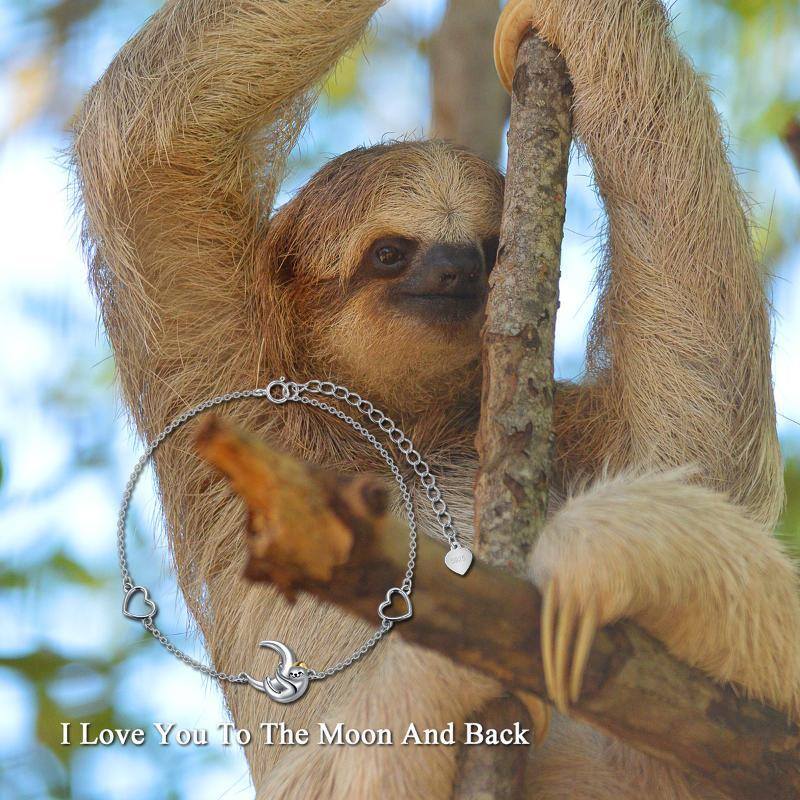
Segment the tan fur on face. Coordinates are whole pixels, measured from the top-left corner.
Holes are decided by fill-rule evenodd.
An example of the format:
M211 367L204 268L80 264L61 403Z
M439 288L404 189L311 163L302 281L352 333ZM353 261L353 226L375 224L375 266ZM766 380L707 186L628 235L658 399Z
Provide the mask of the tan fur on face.
M282 249L303 265L298 272L315 280L334 279L344 281L352 274L365 247L374 239L389 233L432 241L469 242L498 232L502 198L502 178L496 169L464 148L442 141L433 140L422 142L397 142L356 149L333 159L315 174L294 199L281 208L274 219Z
M383 299L383 285L374 280L352 296L346 289L370 243L381 237L398 236L419 241L422 247L438 242L477 244L499 232L503 179L495 169L468 151L440 141L400 142L355 150L336 158L319 171L297 195L278 212L264 243L265 280L271 282L276 274L290 275L296 329L301 330L303 374L320 374L351 383L390 408L416 412L440 402L451 402L464 385L478 386L481 317L477 314L468 324L433 326L395 311Z
M497 229L502 181L494 169L465 151L439 142L403 143L354 151L329 163L280 212L270 214L285 162L314 99L314 87L357 40L380 2L367 0L170 0L127 45L90 93L75 125L74 159L85 211L84 233L94 287L116 359L124 401L140 434L149 441L182 409L221 392L263 385L274 376L343 380L396 408L396 417L434 468L464 540L470 540L479 380L476 330L467 326L451 339L429 335L431 326L387 314L378 285L348 291L363 248L378 235L404 234L426 241L477 242ZM594 475L594 486L553 509L530 566L533 581L562 577L579 602L598 601L607 614L633 617L662 638L680 657L795 715L800 697L800 612L795 568L769 535L783 501L771 387L767 308L742 202L707 88L679 52L657 0L536 0L530 4L534 25L565 54L574 86L576 135L589 154L609 219L609 239L585 383L558 386L556 402L557 489ZM244 509L194 455L189 424L159 449L156 467L178 580L217 669L263 675L276 666L256 644L266 636L286 641L314 668L322 668L358 647L372 628L304 595L291 608L272 588L244 581ZM264 719L311 727L324 717L359 726L459 723L501 688L422 650L414 650L393 635L368 658L313 688L302 702L278 709L248 687L223 686L235 722L254 731ZM449 797L455 766L455 747L284 749L253 744L246 753L260 797L281 798ZM551 741L532 756L530 793L537 800L717 800L715 793L563 716ZM237 422L301 457L344 469L382 469L379 457L352 430L312 408L267 407L252 400L225 409ZM437 526L422 512L419 529L434 536Z
M385 302L380 299L381 287L372 287L345 301L345 305L330 316L330 323L311 350L315 362L327 364L327 370L341 382L361 387L361 392L389 410L400 409L408 413L423 413L438 400L452 405L455 395L466 386L471 388L473 403L481 372L479 357L481 316L477 315L466 324L457 326L455 331L411 319L399 312L385 308Z

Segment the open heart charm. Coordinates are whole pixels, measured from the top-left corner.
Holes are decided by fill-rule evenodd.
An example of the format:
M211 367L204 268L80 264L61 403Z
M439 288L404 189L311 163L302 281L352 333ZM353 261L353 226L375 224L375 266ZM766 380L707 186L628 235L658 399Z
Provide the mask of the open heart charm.
M411 599L408 593L402 589L397 587L393 587L387 591L385 599L378 607L378 614L384 620L391 622L399 622L410 618L413 612ZM406 609L402 614L392 613L387 613L387 609L391 606L395 595L402 597L406 604Z
M139 621L151 619L157 615L157 606L150 596L147 588L140 586L132 586L126 593L124 597L122 609L125 616L131 619ZM131 610L130 605L135 596L140 593L147 610L144 612L138 612Z

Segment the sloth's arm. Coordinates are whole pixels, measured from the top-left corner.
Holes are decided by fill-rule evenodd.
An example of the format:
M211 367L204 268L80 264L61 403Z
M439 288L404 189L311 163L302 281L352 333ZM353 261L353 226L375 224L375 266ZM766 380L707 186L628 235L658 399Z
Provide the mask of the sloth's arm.
M747 692L798 718L800 711L800 586L794 565L768 530L751 519L720 493L688 483L685 470L654 474L624 474L603 480L567 501L548 522L530 558L531 576L544 593L542 633L545 676L552 696L562 708L578 697L583 668L595 628L624 617L633 619L666 644L673 654L722 682L735 682Z
M705 483L727 492L761 522L774 524L782 503L781 467L770 378L770 339L767 305L740 190L726 156L724 137L706 85L679 50L659 0L531 0L532 25L563 52L574 86L574 128L577 139L590 157L609 221L607 264L589 348L590 385L563 389L558 420L566 451L594 469L608 459L617 469L633 464L661 467L692 463L700 466Z
M124 398L141 433L150 440L177 412L214 394L260 385L270 378L263 364L262 344L280 331L259 329L255 254L287 155L300 130L319 81L363 31L379 0L178 0L165 5L121 51L85 100L76 122L73 157L85 211L84 238L91 260L92 279L115 356ZM293 617L270 591L247 584L242 574L244 515L222 484L193 453L188 426L176 432L156 456L169 538L181 589L202 630L216 668L236 673L244 668L257 675L256 643L265 630L278 638L288 631L288 621L309 626L325 614L302 605ZM227 699L238 725L257 731L268 701L247 687L225 685ZM227 409L246 428L258 430L260 403L240 402ZM264 747L247 750L255 774L267 767ZM344 637L354 626L343 621Z
M694 485L697 476L688 471L625 475L599 481L593 488L572 498L548 522L530 559L532 576L544 593L542 633L545 674L551 694L562 708L578 695L583 666L595 628L619 617L631 617L664 641L677 656L796 715L800 706L800 611L796 568L769 533L781 506L782 488L770 377L770 345L766 301L739 188L727 159L720 125L704 83L676 47L661 3L656 0L531 0L532 25L563 52L574 84L576 136L591 158L609 222L607 266L589 351L591 378L585 385L559 385L555 412L562 466L597 472L606 461L614 471L631 467L697 464L700 479L723 493Z
M104 322L115 351L123 389L140 426L151 436L176 410L213 392L238 388L256 376L259 351L254 292L255 246L271 207L286 158L306 118L317 85L345 51L357 41L380 2L376 0L177 0L167 3L120 52L87 97L75 123L73 157L85 211L84 239L92 261L92 279L101 303Z

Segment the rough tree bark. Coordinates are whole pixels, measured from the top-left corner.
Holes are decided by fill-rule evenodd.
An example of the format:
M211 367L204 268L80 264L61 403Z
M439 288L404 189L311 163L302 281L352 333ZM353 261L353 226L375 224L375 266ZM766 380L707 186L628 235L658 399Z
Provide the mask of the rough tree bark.
M477 441L480 463L475 492L476 555L483 561L524 576L529 554L546 517L553 441L552 424L554 383L553 354L571 126L571 87L563 58L533 32L524 39L518 51L512 90L504 207L497 263L492 273L483 336L483 375L481 417ZM485 780L455 786L454 799L459 800L523 797L526 758L512 762L495 748L461 748L459 755L460 773L482 773ZM488 718L497 717L507 726L515 720L502 717L519 711L502 699L480 712Z
M599 630L587 664L582 693L571 714L646 753L710 783L735 800L796 800L800 795L800 729L778 711L740 696L671 656L662 645L631 622L623 622ZM259 580L278 580L284 591L306 590L374 623L378 601L406 569L407 539L405 528L386 516L386 494L370 476L336 476L299 462L287 471L286 458L212 418L200 429L198 452L228 477L248 506L248 574ZM530 582L482 563L475 564L466 579L455 578L442 561L446 548L424 535L418 542L413 622L401 623L393 633L492 677L513 691L542 696L545 690L540 650L541 596ZM280 495L264 491L264 481L286 487ZM320 564L325 564L325 576L319 578Z
M571 88L563 58L532 32L524 39L519 49L512 89L511 123L508 136L509 153L498 261L492 273L483 338L483 380L480 425L477 440L480 464L475 493L476 548L479 558L521 575L547 511L548 485L553 444L552 423L554 383L553 352L571 126Z
M498 15L498 3L491 0L450 0L442 24L430 43L432 103L431 136L445 138L468 147L492 163L497 163L500 150L502 130L508 113L508 97L497 81L492 63L491 43Z

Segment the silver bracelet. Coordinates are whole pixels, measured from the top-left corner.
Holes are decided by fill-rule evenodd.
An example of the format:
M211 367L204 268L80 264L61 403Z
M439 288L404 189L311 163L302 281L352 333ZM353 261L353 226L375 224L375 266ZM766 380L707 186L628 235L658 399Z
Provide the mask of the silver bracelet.
M353 407L383 432L412 468L423 487L443 533L451 545L444 559L447 568L460 575L465 575L473 560L471 551L459 544L455 527L435 478L428 465L414 448L413 443L393 421L369 402L345 387L326 381L313 380L299 384L281 377L262 388L232 392L211 398L185 411L169 423L150 443L134 467L124 490L117 523L117 549L124 595L122 610L126 617L138 621L172 654L191 667L220 681L248 684L278 703L291 703L305 694L310 681L323 680L345 669L368 653L396 623L409 619L414 614L411 598L417 551L417 531L412 496L398 466L386 448L363 425L343 411L313 396L327 396ZM320 409L350 425L376 449L386 463L399 487L409 526L409 554L406 571L401 586L390 587L378 607L379 627L361 646L346 658L320 671L311 668L297 658L288 646L278 641L264 640L258 645L276 651L280 659L276 674L257 680L244 671L234 675L214 669L192 658L172 644L153 622L158 610L146 587L135 583L131 575L126 552L126 524L131 498L138 479L154 452L174 431L202 412L225 403L246 398L263 398L276 405L295 401ZM131 601L140 594L146 609L141 612L132 611ZM388 611L396 597L403 600L404 610L398 614Z

